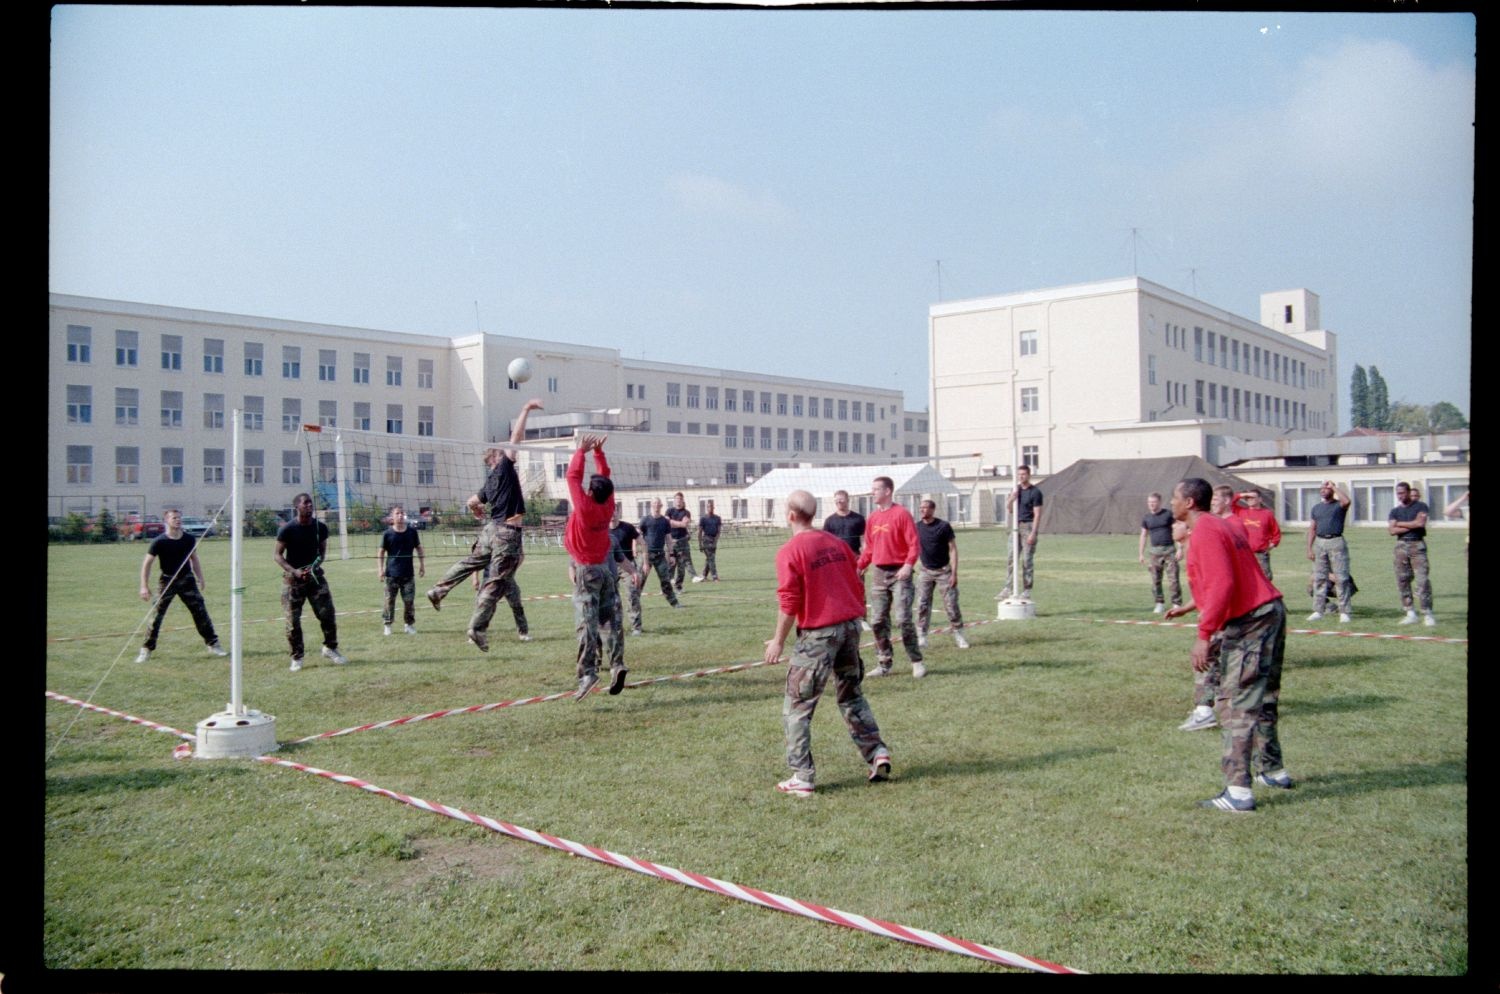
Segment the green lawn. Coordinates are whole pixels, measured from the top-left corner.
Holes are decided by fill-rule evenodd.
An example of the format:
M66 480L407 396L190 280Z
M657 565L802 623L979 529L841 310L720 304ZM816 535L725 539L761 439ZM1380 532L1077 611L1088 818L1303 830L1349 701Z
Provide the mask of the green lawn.
M280 748L276 755L485 816L661 864L1090 971L1459 974L1468 970L1467 645L1289 634L1280 732L1296 791L1257 790L1258 812L1244 818L1194 807L1221 788L1218 732L1176 732L1191 705L1190 629L1099 623L1151 617L1148 579L1135 560L1136 537L1045 536L1037 554L1037 621L982 624L966 653L934 635L929 678L915 682L898 648L897 676L865 687L895 759L894 781L871 786L830 699L813 723L820 789L812 799L782 797L781 668L761 668L410 725ZM174 737L46 700L43 964L58 969L445 969L1004 971L1003 967L771 911L547 849L301 773L248 760L173 761ZM289 673L269 539L246 545L245 702L276 717L280 742L357 724L567 690L574 684L571 604L560 598L527 602L535 642L520 645L502 603L484 656L463 640L469 598L457 591L438 614L418 595L418 636L382 637L372 545L359 539L354 560L328 563L348 668L317 658L317 623L307 614L308 668ZM49 549L46 688L188 731L228 701L227 665L205 654L184 609L173 606L157 654L135 665L145 605L135 596L141 546ZM721 550L722 583L688 586L681 612L646 598L646 635L626 643L632 680L755 660L774 625L773 541L760 539ZM1363 530L1354 535L1355 631L1467 637L1467 584L1462 532L1430 536L1439 628L1399 628L1388 535ZM1004 562L1000 532L960 533L962 602L969 622L992 620ZM1299 534L1274 559L1295 629L1310 610ZM565 560L553 549L531 552L519 578L526 597L566 593ZM228 643L228 542L204 543L210 611ZM457 552L434 541L429 550L429 585Z

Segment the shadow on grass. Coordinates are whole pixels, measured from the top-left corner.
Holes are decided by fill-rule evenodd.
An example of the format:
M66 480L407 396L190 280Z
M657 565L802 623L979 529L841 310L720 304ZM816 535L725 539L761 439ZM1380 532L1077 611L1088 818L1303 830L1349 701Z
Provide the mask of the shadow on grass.
M1289 715L1300 717L1311 715L1345 713L1385 708L1400 702L1401 698L1376 695L1352 695L1348 696L1323 698L1314 700L1298 700L1289 704L1283 700L1279 713L1283 718Z
M1390 663L1391 657L1387 656L1365 655L1337 655L1317 657L1308 657L1300 649L1288 654L1289 660L1286 669L1312 669L1354 666L1375 663Z
M174 767L169 769L151 769L135 770L114 774L98 774L70 777L48 777L46 781L46 793L50 796L83 795L124 791L153 790L178 783L189 774L188 770ZM243 768L220 766L216 772L241 776L246 772Z
M923 763L903 768L896 757L895 781L915 781L930 777L962 777L1027 772L1047 769L1066 763L1089 759L1121 751L1111 747L1086 747L1059 750L1027 756L1000 759L941 763ZM825 785L819 784L818 793L832 792L848 788L865 789L865 783L850 782Z
M1427 764L1413 764L1376 770L1346 773L1331 773L1304 777L1298 780L1296 789L1289 791L1275 791L1276 799L1282 803L1305 801L1310 802L1325 798L1387 791L1413 787L1434 787L1468 783L1466 760L1457 759L1452 761Z

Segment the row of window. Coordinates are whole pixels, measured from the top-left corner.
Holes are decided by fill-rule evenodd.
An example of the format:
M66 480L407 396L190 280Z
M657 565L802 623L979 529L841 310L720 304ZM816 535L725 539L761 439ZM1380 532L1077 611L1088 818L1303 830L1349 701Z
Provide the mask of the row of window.
M819 452L820 448L820 432L781 428L775 429L774 443L771 428L761 426L759 430L760 448L766 450ZM829 453L876 453L876 436L872 433L822 431L821 451ZM745 425L737 436L732 425L725 428L724 448L756 449L756 429ZM880 448L884 450L884 439Z
M1308 411L1305 403L1239 389L1198 380L1195 382L1194 405L1197 414L1274 427L1303 430L1308 430ZM1169 380L1168 387L1169 398L1174 394L1173 385Z
M71 484L93 484L93 446L70 446L66 450L66 481ZM114 452L115 484L140 484L141 450L137 447L115 447ZM184 448L162 446L158 463L162 485L182 485L184 481ZM202 478L205 485L225 484L226 449L205 447L202 451ZM262 484L266 482L265 450L247 448L243 453L243 477L246 484ZM383 462L384 482L394 485L412 482L405 453L385 453ZM288 485L303 485L303 453L299 450L281 450L281 483ZM415 485L436 485L436 456L432 453L414 453ZM374 474L372 453L353 452L353 483L372 483ZM336 453L319 452L318 476L320 482L337 483Z
M86 326L68 325L66 354L68 363L91 364L92 329ZM129 330L115 330L115 366L123 368L139 367L140 332ZM160 369L180 372L183 368L183 336L162 334L160 338ZM205 374L224 374L225 340L204 338L202 342L202 369ZM244 342L241 349L244 375L254 377L264 376L265 350L263 343ZM301 380L304 348L297 346L282 346L281 351L281 374L284 379ZM337 382L338 352L332 349L307 350L317 353L317 377L320 382ZM353 352L351 382L369 385L372 359L371 353ZM385 359L385 384L390 387L403 386L404 357L387 355ZM417 359L416 384L419 389L434 389L434 359Z
M757 395L757 391L726 388L722 392L723 410L730 412L758 413L770 415L818 418L821 409L823 419L877 422L876 403L816 396L762 391ZM701 387L697 384L686 384L686 409L720 410L721 390L716 386ZM669 408L684 407L683 383L667 382L665 405ZM646 384L627 384L627 400L646 400ZM883 404L879 409L879 420L885 420L887 409Z
M66 388L66 421L71 424L93 424L92 387L69 384ZM114 422L117 426L135 426L140 424L140 393L139 389L116 387L115 391ZM159 391L160 427L183 428L184 394L179 391ZM225 394L204 393L202 397L202 426L207 429L216 430L225 428ZM265 399L258 396L244 396L241 410L244 428L249 431L264 431ZM284 432L295 432L304 422L302 400L284 397L281 402L281 425ZM385 431L390 434L404 434L404 404L386 404L385 409ZM419 406L417 410L416 433L420 436L435 435L435 406ZM317 423L323 427L338 427L337 401L321 399L318 403ZM371 431L372 404L368 402L354 402L352 428Z
M1306 362L1201 327L1196 325L1193 330L1193 348L1195 361L1302 389L1309 389L1308 368ZM1166 329L1168 346L1187 351L1186 328L1168 323ZM1322 372L1314 369L1311 389L1322 389Z

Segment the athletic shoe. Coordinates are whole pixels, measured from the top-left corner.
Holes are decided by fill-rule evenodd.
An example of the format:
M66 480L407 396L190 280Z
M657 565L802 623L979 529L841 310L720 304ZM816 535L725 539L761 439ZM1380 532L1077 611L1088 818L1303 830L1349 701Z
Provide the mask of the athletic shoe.
M413 625L408 624L403 626L403 633L409 635L415 635L417 632Z
M589 673L580 678L577 690L572 697L576 701L583 699L594 687L598 681L597 673Z
M1021 598L1029 600L1031 599L1031 590L1028 588L1023 590L1021 594Z
M1351 622L1351 618L1350 614L1346 613L1340 613L1339 618L1339 622L1342 624L1348 624Z
M872 632L873 630L871 626L868 621L862 618L860 621L860 624L863 630L867 632Z
M705 578L700 575L693 577L691 582L695 583L699 583L703 582Z
M135 659L135 663L143 663L149 660L152 650L145 648L141 648Z
M1241 800L1230 797L1227 788L1222 793L1212 798L1198 802L1198 807L1217 809L1223 811L1237 813L1247 813L1255 811L1255 803L1253 798Z
M1268 787L1283 789L1291 789L1295 786L1292 779L1284 770L1278 772L1273 775L1269 775L1263 772L1257 775L1256 782Z
M212 655L220 657L227 657L230 653L223 648L219 642L215 641L207 646L207 652Z
M683 588L682 584L679 581L673 584L676 591L681 592Z
M878 753L870 765L868 777L870 782L883 782L889 780L891 775L891 757L885 753Z
M1187 731L1201 730L1211 728L1217 725L1217 720L1211 708L1202 706L1194 708L1184 723L1178 726L1178 730Z
M639 636L644 634L642 627L635 627L630 630L629 634L632 635Z
M925 649L928 648L928 636L926 632L920 632L917 639L919 648Z
M474 645L482 652L488 652L489 646L486 634L473 629L468 629L466 635L469 642Z
M533 637L528 634L530 633L522 632L518 634L518 641L523 642L529 642L533 641Z
M968 649L970 646L965 636L959 631L955 630L953 634L957 648L961 650Z
M608 692L611 695L618 695L624 689L626 677L628 673L628 669L624 667L611 670L611 683Z
M999 601L1007 600L1010 596L1009 588L1006 588L997 594L995 599Z
M346 665L348 661L344 656L340 654L336 648L331 648L324 646L321 651L322 656L328 659L335 665Z
M1306 617L1306 621L1318 621L1323 619L1324 615L1320 612L1315 611Z
M1156 602L1153 609L1153 614L1162 614L1165 610L1165 605L1161 602Z
M302 657L292 657L290 663L289 671L294 672L299 672L302 668Z
M866 672L865 677L871 678L885 677L891 675L892 669L890 665L880 665Z
M1423 624L1427 627L1436 627L1437 621L1433 613L1427 612L1424 617Z
M1417 623L1418 617L1414 610L1408 610L1398 625L1407 625Z
M678 609L682 607L682 604L675 600L670 603L670 607L673 609Z
M925 677L927 670L925 663L921 661L914 661L912 665L912 674L914 678L920 678Z
M440 611L441 607L441 597L436 589L434 588L428 590L425 595L433 607L435 611Z
M776 786L777 790L785 794L800 797L811 797L814 791L814 784L795 776L780 782Z
M392 629L391 625L383 625L383 636L392 636Z

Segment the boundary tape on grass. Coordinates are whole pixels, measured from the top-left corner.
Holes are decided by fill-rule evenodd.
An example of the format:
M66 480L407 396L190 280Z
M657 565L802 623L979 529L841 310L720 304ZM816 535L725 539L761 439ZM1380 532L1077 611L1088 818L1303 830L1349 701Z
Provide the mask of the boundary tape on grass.
M1343 630L1328 630L1289 628L1287 633L1343 637L1348 638L1367 638L1461 645L1467 645L1469 640L1431 636L1359 632ZM1110 624L1183 628L1196 628L1197 624L1171 621L1120 619L1071 619Z

